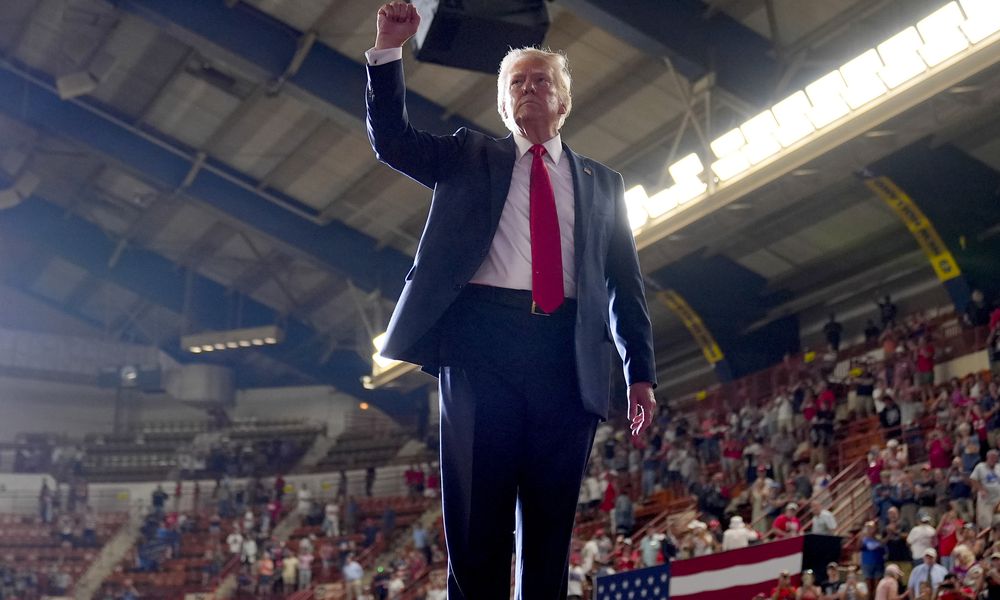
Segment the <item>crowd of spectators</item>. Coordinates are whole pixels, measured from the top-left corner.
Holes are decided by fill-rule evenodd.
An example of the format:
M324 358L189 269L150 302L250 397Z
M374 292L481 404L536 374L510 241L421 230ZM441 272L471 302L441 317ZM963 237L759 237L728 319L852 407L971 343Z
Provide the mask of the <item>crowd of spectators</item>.
M865 353L851 360L846 374L839 369L842 328L833 315L824 330L829 345L823 354L788 356L778 371L780 382L773 397L755 403L744 386L737 388L734 401L715 410L690 410L681 415L662 409L646 440L637 442L603 423L596 436L590 467L579 494L578 521L601 523L591 536L576 541L571 559L570 590L582 589L592 577L746 546L755 542L803 533L800 508L808 507L809 532L832 533L839 531L826 490L833 476L825 469L840 425L874 416L888 444L870 450L867 471L872 483L872 515L881 544L896 539L919 538L946 516L944 529L954 528L955 518L979 531L1000 531L1000 468L990 450L1000 444L1000 402L996 383L982 373L935 383L935 334L928 322L914 315L901 320L889 297L878 303L880 326L870 319L865 330ZM639 540L633 540L636 505L666 490L696 498L696 513L673 520ZM852 569L838 567L838 588L813 597L810 585L797 596L780 591L772 597L864 598L879 585L885 570L873 573L863 564ZM989 340L992 353L1000 342L1000 311L993 311ZM911 468L907 448L928 452L927 464ZM912 571L902 563L923 560L922 551L896 563L905 579ZM900 543L890 543L894 557L902 554ZM950 557L955 545L946 544L941 555ZM967 326L979 326L967 314L962 318ZM995 513L998 526L991 529Z

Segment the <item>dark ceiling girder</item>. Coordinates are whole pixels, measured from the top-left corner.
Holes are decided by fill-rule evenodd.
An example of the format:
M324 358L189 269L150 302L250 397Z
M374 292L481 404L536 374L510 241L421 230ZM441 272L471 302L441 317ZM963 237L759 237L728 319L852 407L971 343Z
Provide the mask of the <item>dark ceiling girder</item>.
M89 272L92 276L115 284L146 300L184 315L184 295L187 273L162 256L141 248L130 247L111 268L108 260L115 250L115 242L96 226L38 198L29 198L19 205L0 213L0 236L13 238L29 244L45 239L45 250ZM319 348L302 355L302 351L315 331L296 319L284 319L285 341L279 345L232 352L261 352L345 393L370 401L390 414L400 415L402 409L412 411L412 402L396 392L364 390L359 379L370 371L368 363L354 352L340 351L321 364ZM187 313L200 328L222 330L237 326L254 326L276 323L280 317L274 310L249 298L243 298L241 309L242 322L234 323L229 315L230 292L222 285L195 273L190 279L190 302ZM176 339L165 343L172 346L160 348L177 357ZM19 269L15 267L7 278L17 283ZM64 307L69 314L79 315L72 307Z
M770 102L781 71L780 66L771 53L771 42L721 11L706 19L707 5L699 0L558 0L561 4L595 25L617 36L633 46L653 56L668 56L679 73L692 82L711 72L715 73L716 85L740 99L753 105L763 106Z
M245 184L240 185L228 178L202 167L184 191L187 196L200 201L313 258L352 280L359 287L368 291L379 289L386 297L395 298L401 290L403 279L412 262L410 257L390 247L380 247L375 239L339 221L333 221L321 226L300 217L252 191L255 183L244 175L220 164L214 165ZM88 146L135 170L166 189L180 189L192 168L192 160L169 149L158 141L174 147L182 146L157 132L145 131L140 135L122 124L87 109L82 103L62 101L50 88L30 80L10 70L0 69L0 111L31 126ZM36 73L32 76L43 81L49 81L45 75Z
M284 74L297 50L302 32L243 2L238 2L230 9L220 0L116 0L116 4L122 9L142 17L162 28L178 27L252 63L266 71L274 81ZM297 71L287 82L363 121L365 117L364 91L368 83L362 54L351 59L317 40ZM471 122L448 113L444 108L418 94L407 91L407 107L409 118L417 127L442 134L451 133L463 126L483 130ZM374 26L374 9L377 5L373 4L372 22Z

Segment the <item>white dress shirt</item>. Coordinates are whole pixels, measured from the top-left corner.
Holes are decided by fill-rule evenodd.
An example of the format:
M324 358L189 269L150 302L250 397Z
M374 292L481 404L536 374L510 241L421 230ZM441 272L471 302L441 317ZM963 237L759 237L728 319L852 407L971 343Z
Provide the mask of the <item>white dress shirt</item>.
M533 156L529 151L533 143L518 133L513 133L517 155L505 204L487 256L469 283L521 290L532 290L532 281L530 230L530 178ZM569 160L565 160L560 136L560 134L543 143L546 153L543 159L548 170L554 194L559 223L564 291L564 297L571 298L576 296L575 265L575 242L574 237L575 211L572 175ZM373 48L364 53L369 65L383 64L402 59L402 48L378 50Z

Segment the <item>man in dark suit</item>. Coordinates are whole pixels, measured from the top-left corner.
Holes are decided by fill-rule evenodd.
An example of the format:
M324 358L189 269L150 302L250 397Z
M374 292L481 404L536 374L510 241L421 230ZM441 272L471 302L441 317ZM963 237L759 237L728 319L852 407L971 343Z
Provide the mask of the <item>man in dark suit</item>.
M598 422L608 415L611 347L616 343L628 382L630 431L639 436L653 419L655 374L651 331L640 269L624 201L624 182L619 174L564 147L558 132L571 108L570 78L564 55L532 49L512 50L500 65L497 109L512 135L498 139L464 128L449 136L436 136L411 128L406 115L400 48L416 31L420 18L413 6L396 1L379 8L376 44L368 53L368 133L379 160L434 190L429 216L415 258L388 328L382 355L417 364L440 377L442 497L449 558L449 599L454 600L509 599L511 546L516 545L517 598L546 600L566 597L569 546L579 488Z

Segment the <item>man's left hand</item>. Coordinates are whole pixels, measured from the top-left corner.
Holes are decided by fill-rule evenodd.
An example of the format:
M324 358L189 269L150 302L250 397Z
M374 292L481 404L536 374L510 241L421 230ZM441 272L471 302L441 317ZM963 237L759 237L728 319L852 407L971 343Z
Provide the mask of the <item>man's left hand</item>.
M630 429L633 436L638 436L644 432L652 422L655 413L656 405L652 384L648 382L635 382L628 389L628 416L630 423Z

